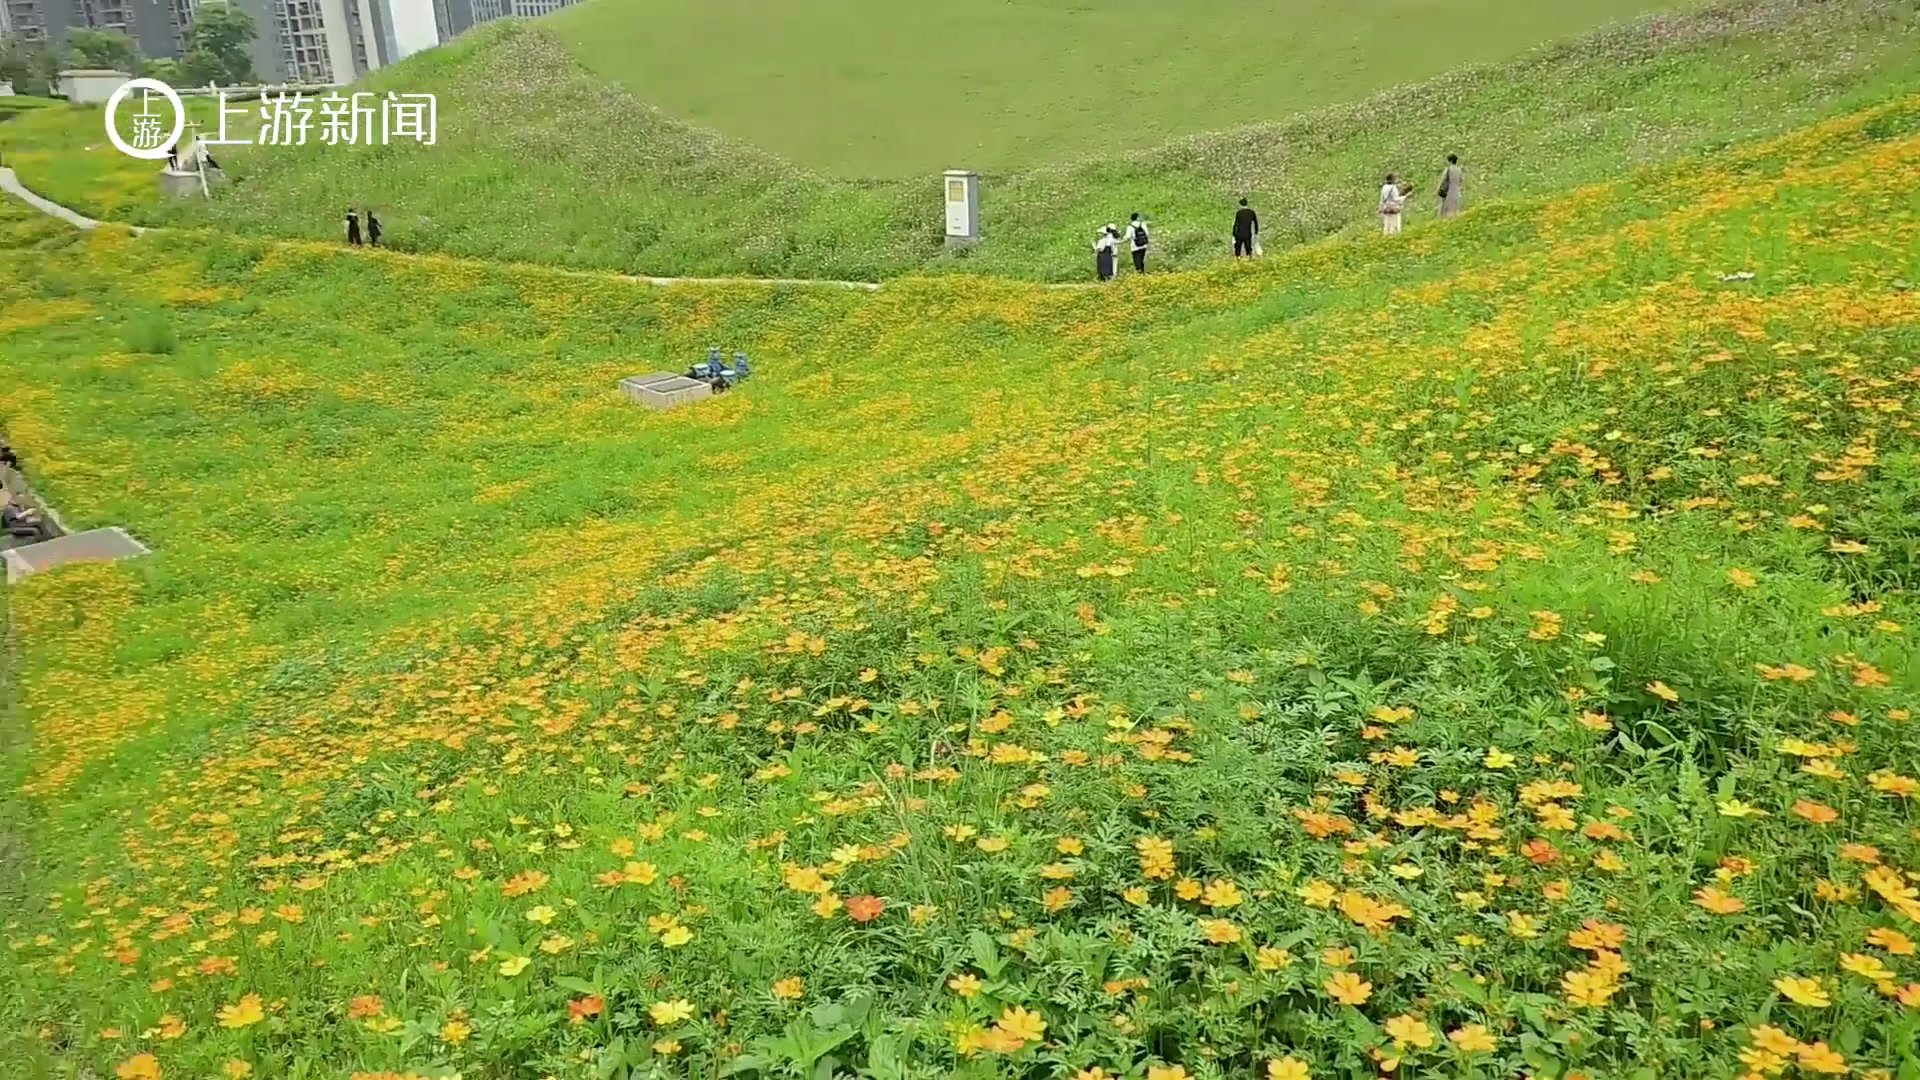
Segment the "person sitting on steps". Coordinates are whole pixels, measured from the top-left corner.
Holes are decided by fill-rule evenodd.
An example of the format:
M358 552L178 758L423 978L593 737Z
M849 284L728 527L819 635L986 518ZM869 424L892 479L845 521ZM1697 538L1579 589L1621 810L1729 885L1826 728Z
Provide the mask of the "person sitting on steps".
M53 537L51 526L37 510L16 506L10 493L0 492L0 514L0 526L8 536L36 543Z

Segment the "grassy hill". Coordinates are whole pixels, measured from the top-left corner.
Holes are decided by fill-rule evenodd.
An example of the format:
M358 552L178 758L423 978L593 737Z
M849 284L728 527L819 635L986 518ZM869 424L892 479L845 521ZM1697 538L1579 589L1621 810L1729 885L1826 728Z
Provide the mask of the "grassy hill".
M1102 0L963 0L940 4L904 4L888 0L823 0L778 5L741 0L596 0L562 12L547 25L590 72L673 114L828 176L927 178L954 166L1001 173L1085 159L1111 160L1179 136L1270 120L1427 78L1460 66L1503 60L1545 42L1579 36L1620 18L1681 6L1681 0L1596 0L1575 4L1523 0L1387 0L1363 5L1334 0Z
M31 578L9 592L22 691L5 787L29 823L7 894L0 1056L33 1076L738 1075L1287 1077L1376 1075L1721 1077L1747 1070L1892 1077L1914 1071L1916 770L1916 410L1920 403L1920 198L1920 98L1908 97L1783 137L1385 238L1312 245L1265 261L1073 291L952 276L872 292L754 286L656 289L592 275L213 234L79 235L0 203L0 420L71 521L124 524L158 549L147 560ZM620 402L618 376L682 363L709 344L750 349L761 374L723 399L659 415Z
M160 207L151 171L103 146L97 111L64 109L6 122L0 145L29 185L93 214L144 223L211 224L247 232L335 240L343 207L377 205L393 245L404 249L659 274L878 279L925 271L964 270L1051 281L1091 277L1087 245L1095 228L1139 209L1156 225L1158 267L1195 267L1227 257L1226 227L1235 199L1249 193L1262 214L1268 248L1369 227L1380 175L1390 168L1410 175L1423 196L1446 152L1459 152L1469 168L1469 202L1545 193L1791 127L1920 83L1920 4L1912 0L1736 0L1640 22L1499 66L1468 68L1346 105L1074 164L986 178L986 242L959 258L942 251L937 185L923 181L843 182L806 173L765 152L671 118L580 66L542 23L493 25L374 77L369 89L431 90L440 96L440 143L431 149L259 148L223 158L242 181L213 207ZM1413 209L1416 223L1433 212L1424 196Z

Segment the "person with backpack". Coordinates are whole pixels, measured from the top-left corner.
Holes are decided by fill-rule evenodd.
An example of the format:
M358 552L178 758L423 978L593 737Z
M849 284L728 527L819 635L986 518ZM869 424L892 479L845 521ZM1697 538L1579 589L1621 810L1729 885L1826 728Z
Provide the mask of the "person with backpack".
M1146 269L1146 258L1150 242L1150 234L1140 214L1136 212L1131 215L1129 227L1130 244L1134 268L1137 273L1144 273Z

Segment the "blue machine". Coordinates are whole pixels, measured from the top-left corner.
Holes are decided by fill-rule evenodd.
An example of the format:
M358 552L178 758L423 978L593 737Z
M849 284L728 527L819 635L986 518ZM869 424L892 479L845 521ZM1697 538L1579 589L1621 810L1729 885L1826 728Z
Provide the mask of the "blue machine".
M709 347L707 359L691 366L687 373L688 377L708 383L716 392L723 391L751 376L752 369L745 351L735 351L730 366L723 358L721 350L717 347Z

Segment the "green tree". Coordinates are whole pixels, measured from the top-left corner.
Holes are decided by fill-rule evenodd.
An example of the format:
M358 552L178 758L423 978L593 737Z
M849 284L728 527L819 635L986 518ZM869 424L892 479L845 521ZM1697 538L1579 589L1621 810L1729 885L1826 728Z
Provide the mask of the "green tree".
M169 58L142 60L139 74L144 77L156 79L171 85L181 85L182 68L179 61Z
M207 0L199 6L186 38L186 47L181 76L188 84L196 85L213 82L223 85L246 84L259 81L252 67L250 47L257 34L252 19L245 11L223 0Z
M53 81L59 65L51 50L41 43L30 42L13 35L0 35L0 81L10 82L17 93L25 95L46 95L51 93Z
M137 50L133 39L128 35L111 31L78 28L68 31L66 42L66 56L68 65L77 68L109 69L126 72L132 72L136 62Z

